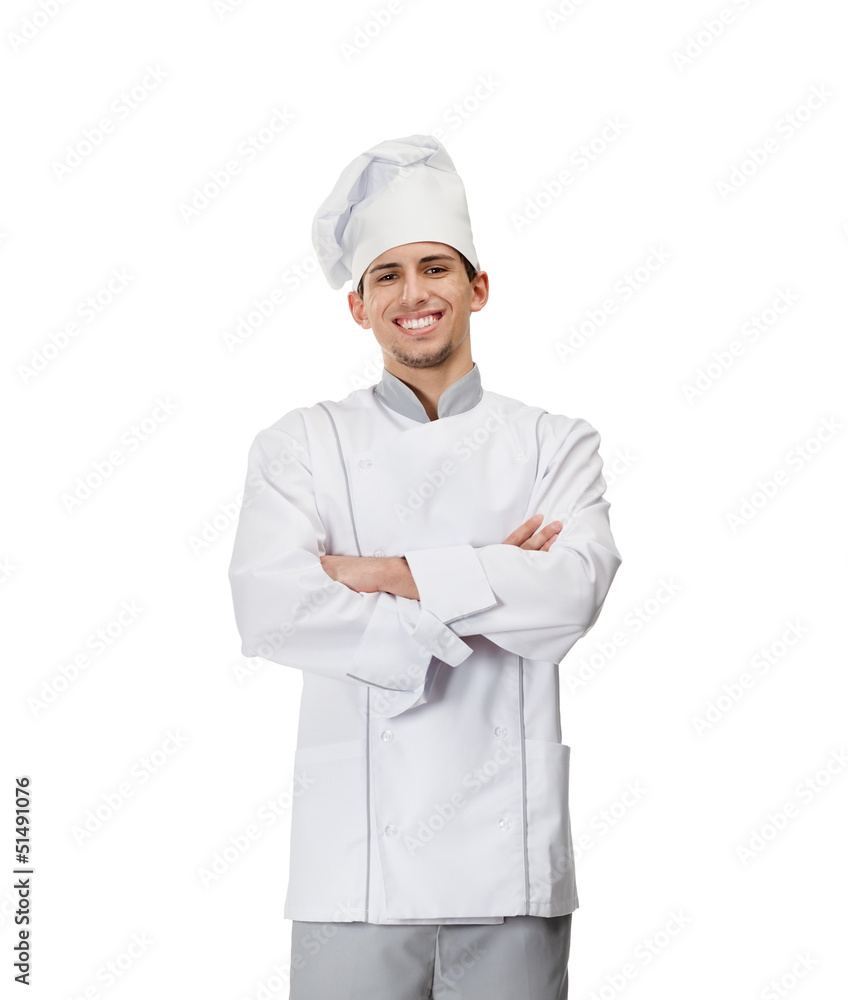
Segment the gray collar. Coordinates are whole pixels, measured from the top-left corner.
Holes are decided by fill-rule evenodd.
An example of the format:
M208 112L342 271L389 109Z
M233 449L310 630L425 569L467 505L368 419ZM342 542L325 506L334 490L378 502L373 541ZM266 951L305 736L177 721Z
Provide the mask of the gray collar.
M438 400L437 411L439 419L466 411L480 403L483 393L478 365L474 363L472 369L445 389ZM386 405L397 412L423 423L429 423L430 420L423 405L411 388L384 368L381 381L373 386L374 391Z

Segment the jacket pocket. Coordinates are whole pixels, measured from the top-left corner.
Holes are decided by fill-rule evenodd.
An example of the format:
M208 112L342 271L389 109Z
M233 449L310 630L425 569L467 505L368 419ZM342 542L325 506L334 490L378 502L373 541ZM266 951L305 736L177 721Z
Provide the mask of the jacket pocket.
M333 912L342 907L356 908L364 905L367 871L368 804L366 790L366 753L364 741L356 740L297 749L295 753L294 784L301 792L293 799L291 828L290 871L286 910L296 915L290 919L311 919L304 914L315 912Z
M527 815L527 835L530 893L530 902L578 907L569 808L570 746L546 741L525 739Z

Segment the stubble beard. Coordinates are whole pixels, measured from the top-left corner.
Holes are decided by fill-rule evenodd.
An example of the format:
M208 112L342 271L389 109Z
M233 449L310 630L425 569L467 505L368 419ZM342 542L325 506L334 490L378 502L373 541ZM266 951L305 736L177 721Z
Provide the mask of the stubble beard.
M420 352L408 352L403 344L396 344L391 352L394 358L402 364L411 368L420 369L439 366L453 353L453 348L449 338L445 342L426 351Z

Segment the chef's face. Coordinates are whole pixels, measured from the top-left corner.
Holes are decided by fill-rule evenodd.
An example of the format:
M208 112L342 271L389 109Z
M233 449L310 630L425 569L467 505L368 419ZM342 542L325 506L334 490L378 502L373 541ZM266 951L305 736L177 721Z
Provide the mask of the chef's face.
M481 270L471 282L458 252L444 243L420 242L407 244L390 249L371 262L363 277L363 296L351 291L348 296L349 307L356 322L365 329L372 329L384 353L386 369L396 374L398 365L416 369L438 366L457 351L471 361L469 333L471 313L482 309L488 298L488 275Z

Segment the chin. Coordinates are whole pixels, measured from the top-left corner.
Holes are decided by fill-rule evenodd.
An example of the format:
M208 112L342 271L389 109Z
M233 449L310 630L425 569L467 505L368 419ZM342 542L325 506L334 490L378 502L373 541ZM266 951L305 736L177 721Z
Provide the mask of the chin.
M402 350L395 353L394 356L396 360L410 368L423 368L434 367L440 365L453 353L448 344L443 347L429 350L419 354L409 353Z

